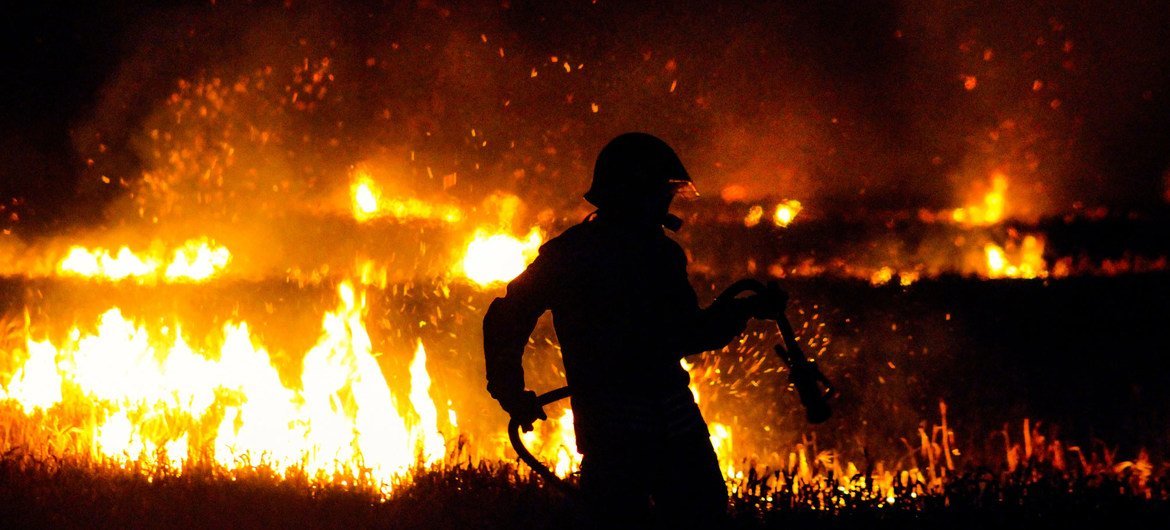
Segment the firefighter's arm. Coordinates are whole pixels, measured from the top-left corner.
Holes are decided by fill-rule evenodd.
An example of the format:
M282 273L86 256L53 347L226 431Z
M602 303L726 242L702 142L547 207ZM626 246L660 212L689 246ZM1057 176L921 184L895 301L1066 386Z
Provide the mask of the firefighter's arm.
M525 346L540 316L549 307L544 295L550 290L547 278L548 259L538 257L528 269L509 284L505 296L494 300L489 307L483 322L484 348L488 391L512 417L518 420L526 431L531 430L532 421L544 418L544 413L536 402L536 394L525 389L522 359Z
M681 328L679 349L683 356L687 356L724 347L745 330L749 318L761 318L768 310L772 301L765 296L755 295L739 298L722 294L708 307L700 308L694 291L686 277L686 258L679 248L675 271L681 271L680 283L680 302L686 309L687 317Z
M695 310L689 326L685 326L683 334L684 339L681 345L681 353L686 356L706 351L719 349L725 346L745 330L748 319L753 316L753 304L747 299L731 299L727 300L717 300L706 308L698 308L697 300L694 304Z

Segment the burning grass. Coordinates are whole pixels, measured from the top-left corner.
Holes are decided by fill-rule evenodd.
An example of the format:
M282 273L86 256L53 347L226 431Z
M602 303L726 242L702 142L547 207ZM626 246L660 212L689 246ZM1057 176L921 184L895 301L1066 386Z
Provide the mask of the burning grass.
M38 528L110 527L239 528L304 527L327 528L558 528L572 525L579 516L574 500L544 486L526 470L504 461L472 462L455 450L440 464L416 466L410 474L401 476L392 494L386 497L378 483L359 477L322 482L301 472L278 471L269 466L243 462L229 470L214 464L188 464L179 469L167 465L165 457L128 463L66 455L10 445L15 432L9 428L6 451L0 459L0 522L9 527ZM1003 432L1005 452L996 461L958 463L940 454L939 440L920 433L922 444L909 450L900 469L876 464L863 472L842 467L832 451L818 451L813 444L794 448L789 465L780 469L749 466L747 472L730 480L731 512L737 528L787 528L809 525L833 528L1021 527L1083 527L1100 524L1154 528L1170 514L1170 466L1150 462L1143 453L1132 461L1119 461L1106 448L1085 452L1044 436L1025 421L1022 439L1013 444Z
M1034 282L923 281L908 287L871 288L867 282L793 282L794 309L809 326L805 339L847 394L837 404L838 422L808 432L769 350L769 334L753 330L728 351L697 359L690 369L733 493L732 508L743 527L783 527L803 523L834 527L1007 525L1077 523L1093 518L1139 522L1141 517L1167 514L1166 438L1158 432L1165 401L1157 399L1161 370L1142 364L1157 355L1168 277L1130 277ZM230 297L240 285L206 295L229 307L196 304L202 314L220 313L255 323L252 344L269 346L275 368L290 389L297 389L296 355L321 342L322 312L348 318L353 351L383 352L378 362L390 392L414 411L401 411L405 424L431 426L417 432L445 435L440 452L423 436L413 437L396 453L402 464L392 476L364 469L375 466L368 457L298 466L268 450L217 454L226 410L213 407L198 425L183 423L181 414L143 422L137 432L152 440L173 440L167 433L188 433L186 455L165 454L168 444L131 445L128 455L118 456L124 445L94 446L97 432L114 415L107 406L67 400L32 414L12 400L1 406L3 522L35 526L89 526L95 519L116 528L175 520L174 526L461 527L557 527L572 519L572 507L515 467L497 437L505 419L481 391L478 351L468 346L487 294L468 284L404 284L382 292L372 288L364 314L358 298L338 303L338 290L321 288L314 294L283 284L263 287L249 284L246 298ZM40 284L11 283L10 289L45 294L33 308L33 335L72 337L71 331L54 332L35 321L76 306L72 289L57 293ZM546 389L563 382L548 328L534 336L533 388ZM565 453L563 415L554 409L531 445L555 466ZM1053 359L1081 359L1108 344L1134 363L1112 375L1097 362L1087 380L1076 364ZM107 286L91 309L99 315L109 303L146 302L158 286ZM275 323L290 315L267 310L281 300L288 313L308 314L292 323L306 334L301 344L275 340L286 330ZM1134 374L1142 374L1143 400L1101 400L1135 384ZM27 317L7 320L12 348L26 343ZM1030 413L1052 417L1074 434L1018 418ZM224 321L184 323L185 332L222 329ZM1129 330L1123 337L1069 333L1093 328ZM1066 310L1051 324L1036 320L1058 301ZM1046 375L1020 386L1006 376L1040 370ZM1101 419L1101 409L1126 416L1121 430ZM1089 433L1061 413L1072 414L1103 434ZM167 286L167 301L195 287ZM1094 435L1123 443L1121 450L1092 441ZM194 333L191 346L219 344ZM951 404L950 411L932 409L941 396ZM421 385L423 366L431 372L431 387ZM931 417L938 426L917 423Z

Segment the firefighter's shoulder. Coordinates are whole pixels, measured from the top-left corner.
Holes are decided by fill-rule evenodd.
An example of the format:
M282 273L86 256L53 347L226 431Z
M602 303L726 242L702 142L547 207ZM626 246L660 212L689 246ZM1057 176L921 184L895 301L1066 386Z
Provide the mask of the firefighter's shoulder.
M593 248L597 243L597 232L590 222L572 226L540 246L539 251L540 256L570 257Z

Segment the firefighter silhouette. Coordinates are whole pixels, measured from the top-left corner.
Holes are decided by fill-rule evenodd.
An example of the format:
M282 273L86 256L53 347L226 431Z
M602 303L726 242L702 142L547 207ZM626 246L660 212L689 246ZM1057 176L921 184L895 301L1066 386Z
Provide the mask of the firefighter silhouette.
M668 212L675 195L694 192L693 182L673 149L660 139L645 133L626 133L612 140L599 154L586 200L598 208L587 219L544 244L534 262L507 286L506 296L493 300L484 319L484 344L489 392L526 431L545 415L532 391L526 390L520 357L540 315L550 309L572 398L577 445L582 457L580 486L591 518L600 525L685 527L718 525L726 518L727 492L705 422L688 387L689 375L678 362L685 356L723 347L744 330L747 320L765 310L761 295L723 300L701 309L687 276L685 253L662 229L678 230L682 221Z

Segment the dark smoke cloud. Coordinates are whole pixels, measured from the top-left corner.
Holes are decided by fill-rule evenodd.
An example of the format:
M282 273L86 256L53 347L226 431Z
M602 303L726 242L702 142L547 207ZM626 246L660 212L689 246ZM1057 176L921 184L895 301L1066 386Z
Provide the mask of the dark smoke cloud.
M1165 3L1057 3L900 1L737 4L449 2L426 2L268 5L194 3L147 9L120 5L75 10L50 7L10 28L20 75L4 83L1 131L5 198L26 197L33 224L131 215L144 199L143 174L164 170L152 132L193 134L190 122L176 124L167 99L188 83L254 81L269 67L271 85L232 100L236 115L206 124L200 149L228 139L244 161L226 170L220 216L275 210L277 202L319 202L344 185L350 166L371 160L391 168L403 192L475 204L499 188L517 193L537 208L579 208L594 154L609 137L630 129L653 131L676 145L709 198L731 185L743 186L748 198L793 197L826 208L842 206L908 207L956 205L996 169L1010 175L1017 215L1061 212L1075 201L1121 207L1143 206L1161 200L1170 148L1170 43L1159 35L1170 22ZM282 100L299 64L327 59L334 78L311 111ZM272 133L263 145L245 134L250 126ZM190 175L174 185L209 193ZM273 184L288 188L284 196L264 197Z

